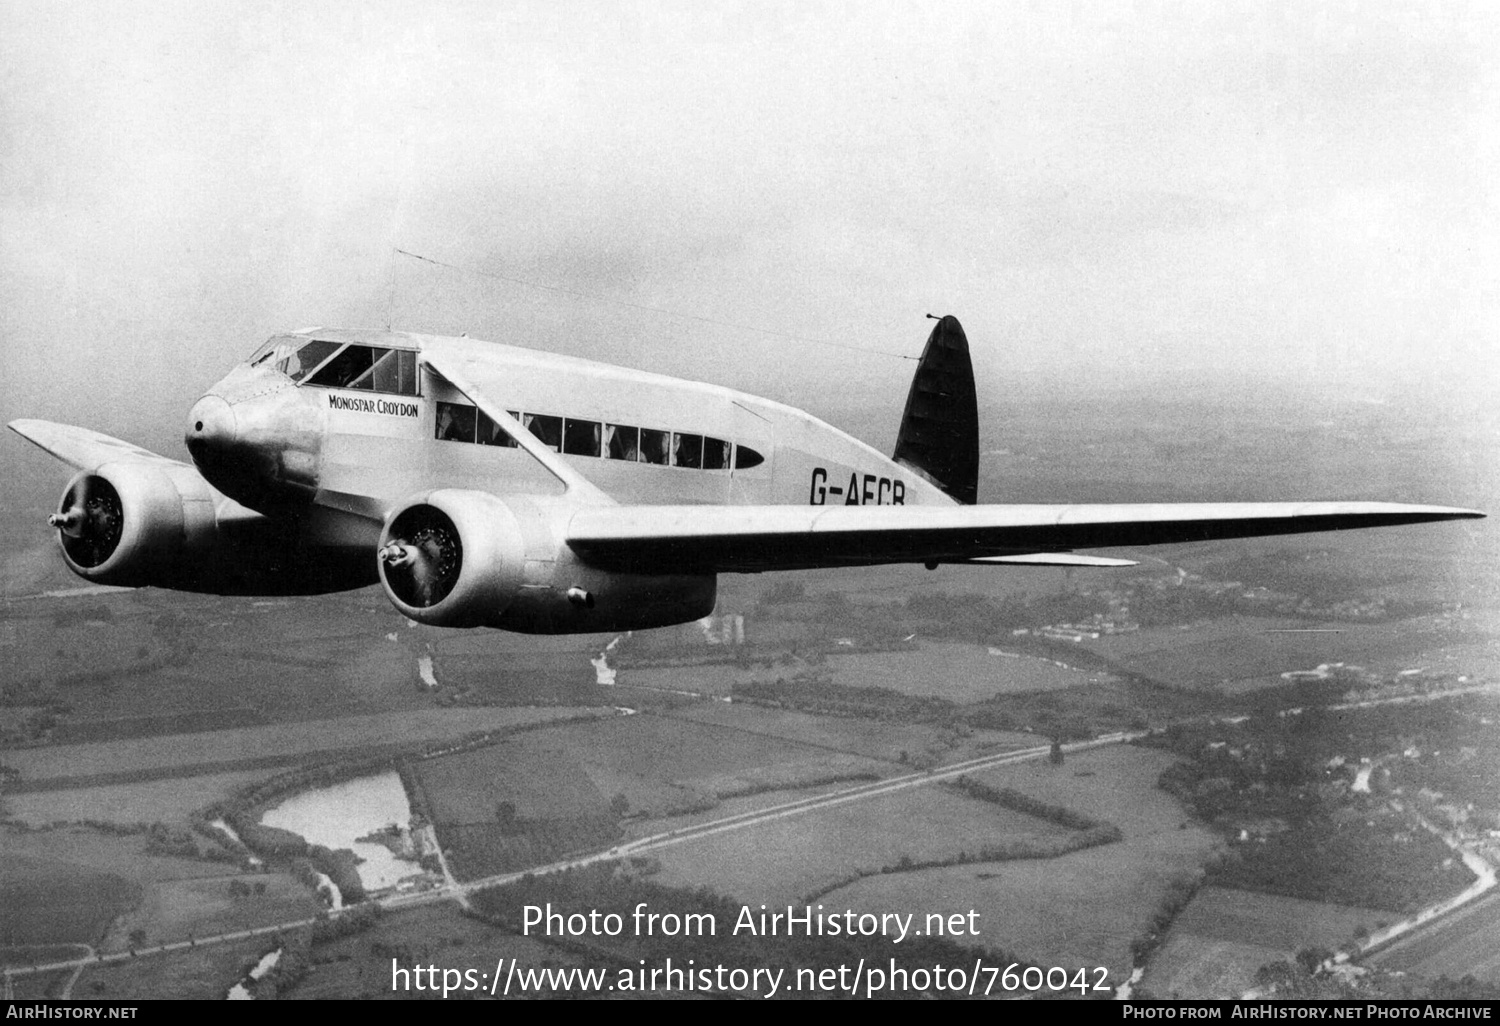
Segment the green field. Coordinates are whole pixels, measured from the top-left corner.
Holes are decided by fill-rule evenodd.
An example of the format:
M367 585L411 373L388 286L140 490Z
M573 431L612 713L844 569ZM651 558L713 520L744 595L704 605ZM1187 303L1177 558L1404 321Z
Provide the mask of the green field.
M1294 959L1298 951L1311 946L1333 950L1350 942L1359 927L1369 930L1394 918L1391 913L1208 886L1201 888L1186 908L1179 914L1160 949L1152 957L1141 985L1144 991L1157 998L1236 998L1252 986L1256 969L1275 961Z
M169 746L154 738L26 749L6 753L5 764L19 771L23 782L118 776L170 769L174 775L192 775L193 767L211 768L241 760L261 760L372 746L404 744L550 720L594 712L590 709L554 707L542 708L427 709L403 713L370 714L174 736Z
M121 1000L170 998L206 1001L223 1000L227 993L271 946L270 938L259 937L240 941L188 949L167 954L85 968L73 990L75 1000L102 999Z
M1234 617L1183 628L1158 628L1086 642L1086 646L1124 671L1176 687L1237 693L1253 687L1281 685L1280 673L1309 669L1325 663L1347 662L1369 667L1390 663L1409 665L1426 651L1460 643L1474 643L1481 635L1471 628L1433 617L1419 617L1398 625L1343 622L1293 621L1266 618Z
M1008 787L1047 802L1117 824L1124 835L1121 841L1050 859L981 864L870 877L823 897L825 902L939 912L981 911L985 928L982 944L1006 946L1040 965L1106 966L1116 984L1128 976L1132 963L1131 942L1143 931L1167 894L1194 876L1217 844L1212 834L1189 823L1179 804L1156 788L1156 777L1172 760L1161 753L1116 746L1070 756L1061 768L1039 761L988 771L975 777L995 787Z
M914 696L943 698L959 703L978 701L1009 693L1056 690L1096 683L1106 675L1067 668L1050 661L1030 656L1009 657L992 653L986 646L949 642L923 642L918 650L890 652L829 655L828 662L835 683L848 686L886 688Z
M0 862L0 908L6 913L0 919L0 946L45 945L64 943L94 943L110 921L136 899L137 889L120 876L53 860L7 854Z
M258 873L164 881L147 886L139 903L117 919L100 947L101 952L131 948L130 934L140 929L149 944L154 945L312 917L325 909L307 888L285 873ZM237 898L230 894L229 883L236 879L248 886L263 885L266 892Z
M708 702L684 706L671 712L673 718L726 727L737 731L779 739L901 765L904 751L908 761L924 752L943 762L989 752L1033 747L1039 742L1033 734L976 729L960 735L940 725L860 718L828 717L794 710L773 708L742 702L731 704Z
M1023 837L1052 838L1069 834L1065 828L965 796L945 787L925 786L766 822L744 830L699 839L655 852L663 868L654 881L665 886L706 887L746 902L793 903L857 873L878 872L906 860L921 862L957 858L961 852L974 853L986 845ZM843 890L829 898L843 902Z
M454 915L450 907L430 906L381 915L377 925L367 932L317 945L309 973L293 990L290 996L300 1000L324 998L376 998L401 1000L430 995L414 991L392 991L392 957L406 969L418 963L446 968L474 969L478 973L492 973L498 961L516 959L522 967L594 967L611 962L589 954L570 952L566 947L500 930L470 917Z
M229 799L238 789L276 775L278 769L201 775L92 787L46 790L7 795L4 803L12 819L34 826L60 821L87 821L127 824L182 821L196 811Z

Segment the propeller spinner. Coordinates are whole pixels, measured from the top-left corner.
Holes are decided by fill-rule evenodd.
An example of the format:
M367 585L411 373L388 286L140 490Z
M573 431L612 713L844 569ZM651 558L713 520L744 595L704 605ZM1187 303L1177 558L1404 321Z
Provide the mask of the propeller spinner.
M64 496L59 512L48 517L48 525L60 531L63 546L70 558L81 567L91 568L101 565L114 553L120 542L124 521L122 504L118 493L108 481L90 474L79 479Z
M457 581L462 564L462 547L456 530L442 513L429 509L426 516L410 516L407 523L397 525L406 529L400 536L394 536L379 552L379 558L386 564L386 577L392 588L404 602L415 607L426 608L441 602L452 590Z

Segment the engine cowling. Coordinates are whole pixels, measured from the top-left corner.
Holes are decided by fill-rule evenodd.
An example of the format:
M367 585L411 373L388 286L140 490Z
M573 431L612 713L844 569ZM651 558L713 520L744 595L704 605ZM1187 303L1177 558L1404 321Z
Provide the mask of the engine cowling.
M390 601L406 616L423 624L451 627L497 626L526 580L526 556L521 527L507 503L488 493L444 488L404 504L388 518L381 535L379 562L380 579Z
M207 484L190 468L130 463L107 463L76 475L65 489L57 513L48 519L51 526L57 528L65 562L77 575L101 584L129 586L174 585L191 562L213 544L216 527L213 493Z
M715 575L617 573L582 563L562 540L566 521L575 508L534 496L511 496L504 500L485 492L445 488L415 497L389 516L382 531L378 561L381 580L388 597L400 612L419 623L448 627L486 626L527 633L552 634L630 630L666 626L699 619L713 611L716 597Z

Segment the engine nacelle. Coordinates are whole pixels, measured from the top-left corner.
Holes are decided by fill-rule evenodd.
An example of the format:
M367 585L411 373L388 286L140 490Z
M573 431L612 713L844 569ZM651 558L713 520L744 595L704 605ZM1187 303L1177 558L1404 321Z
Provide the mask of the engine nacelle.
M527 633L551 634L617 631L666 626L700 619L713 611L716 597L715 575L633 574L611 572L582 563L560 538L571 508L526 495L502 499L481 491L443 489L410 499L387 519L380 541L379 572L388 597L402 614L424 624L448 627L486 626Z
M521 528L512 509L498 497L479 491L443 489L405 504L388 518L381 535L378 572L387 595L398 610L411 619L430 625L452 627L495 626L526 580L526 554Z
M189 566L214 544L216 529L214 496L208 485L191 468L127 463L106 463L93 470L77 474L68 484L57 512L48 522L57 528L65 561L71 570L83 578L102 584L129 586L176 586Z

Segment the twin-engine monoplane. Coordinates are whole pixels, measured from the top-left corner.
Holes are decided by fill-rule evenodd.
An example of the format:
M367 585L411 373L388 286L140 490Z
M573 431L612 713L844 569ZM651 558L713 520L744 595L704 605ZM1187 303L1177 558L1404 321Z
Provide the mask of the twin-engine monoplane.
M801 410L727 388L473 339L372 331L312 330L273 337L208 391L189 411L185 439L192 463L174 460L83 428L35 420L15 420L9 427L77 470L51 518L69 569L92 582L224 594L317 594L381 583L394 607L413 620L448 627L485 626L534 633L596 632L664 626L702 618L715 607L717 574L882 564L1121 566L1132 562L1079 551L1480 517L1468 509L1373 502L978 505L978 413L968 342L956 318L938 320L917 367L893 453L888 457Z

